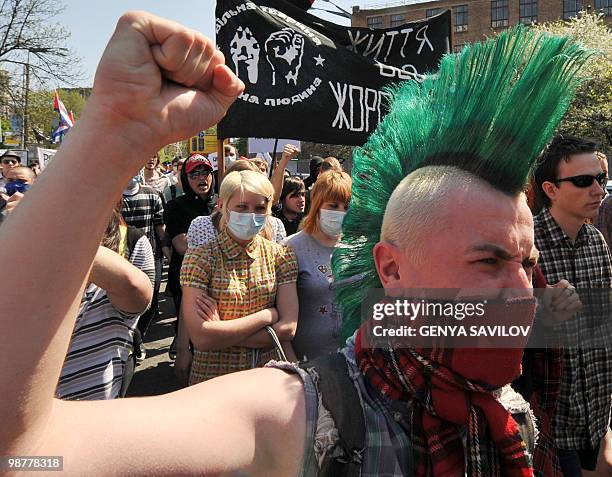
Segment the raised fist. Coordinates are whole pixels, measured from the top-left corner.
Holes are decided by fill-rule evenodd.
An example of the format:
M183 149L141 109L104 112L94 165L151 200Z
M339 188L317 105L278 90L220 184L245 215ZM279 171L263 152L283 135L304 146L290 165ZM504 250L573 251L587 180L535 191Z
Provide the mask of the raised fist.
M304 37L289 28L286 28L271 34L265 43L265 50L267 55L267 59L272 68L272 85L276 85L276 74L282 76L288 84L292 83L296 85L303 55L304 45Z
M213 42L201 34L174 22L143 12L128 12L121 17L100 62L96 73L92 97L85 114L94 115L97 121L104 121L103 126L112 127L134 146L140 146L148 151L156 151L166 144L183 139L217 123L225 114L228 108L244 88L243 84L224 63L223 54L215 49Z

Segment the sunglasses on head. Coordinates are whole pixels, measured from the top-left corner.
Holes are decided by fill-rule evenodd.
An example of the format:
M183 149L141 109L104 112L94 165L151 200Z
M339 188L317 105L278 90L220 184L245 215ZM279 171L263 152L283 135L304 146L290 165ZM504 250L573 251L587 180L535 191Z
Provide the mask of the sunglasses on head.
M556 183L567 181L572 183L575 186L581 188L586 188L591 186L595 180L603 188L606 186L608 178L606 173L603 172L595 176L589 175L579 175L555 180Z
M200 177L207 178L211 173L211 171L207 170L203 170L197 171L197 170L187 174L190 179L197 179Z

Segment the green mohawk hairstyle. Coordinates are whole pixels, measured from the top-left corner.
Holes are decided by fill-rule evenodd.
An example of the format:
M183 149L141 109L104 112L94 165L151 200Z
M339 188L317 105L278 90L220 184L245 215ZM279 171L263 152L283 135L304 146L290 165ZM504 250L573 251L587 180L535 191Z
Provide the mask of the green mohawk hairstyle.
M354 152L353 184L351 206L343 224L343 236L332 257L336 294L343 313L343 340L352 335L361 322L361 305L364 292L370 288L383 288L376 272L372 249L379 240L384 213L391 194L405 176L424 166L439 165L453 166L478 176L500 191L514 195L524 189L539 153L550 139L568 107L579 83L577 73L592 54L568 38L547 35L519 26L485 42L469 45L457 54L446 55L441 61L439 72L426 78L422 84L410 80L390 89L391 97L388 113L364 146Z

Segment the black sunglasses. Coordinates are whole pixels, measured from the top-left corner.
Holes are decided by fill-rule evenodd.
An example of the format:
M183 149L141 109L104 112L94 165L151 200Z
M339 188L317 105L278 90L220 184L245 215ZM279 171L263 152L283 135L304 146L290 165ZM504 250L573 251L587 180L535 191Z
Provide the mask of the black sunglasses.
M12 165L13 164L17 164L18 162L18 160L14 159L2 159L2 164L8 164Z
M202 170L200 171L193 171L187 174L190 179L197 179L200 177L206 178L213 172L209 170Z
M595 180L604 189L606 185L608 180L607 173L603 172L595 176L589 175L579 175L555 180L556 183L567 181L571 182L575 186L581 188L586 188L591 186Z

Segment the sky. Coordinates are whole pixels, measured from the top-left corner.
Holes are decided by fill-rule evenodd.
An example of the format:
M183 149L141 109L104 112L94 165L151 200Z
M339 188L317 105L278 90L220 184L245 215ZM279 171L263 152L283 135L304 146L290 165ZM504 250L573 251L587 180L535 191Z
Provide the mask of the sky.
M145 10L160 16L174 20L187 26L198 30L210 38L214 38L214 20L215 0L177 0L173 2L168 0L107 0L103 2L91 2L83 0L63 0L66 9L54 19L72 33L66 44L78 57L82 58L82 66L85 74L81 86L92 86L96 66L113 31L117 20L123 12L134 9ZM389 3L384 0L332 0L350 13L353 5L365 6ZM349 25L350 21L337 16L313 10L313 14L342 25ZM315 0L313 7L334 10L334 6L324 0Z

